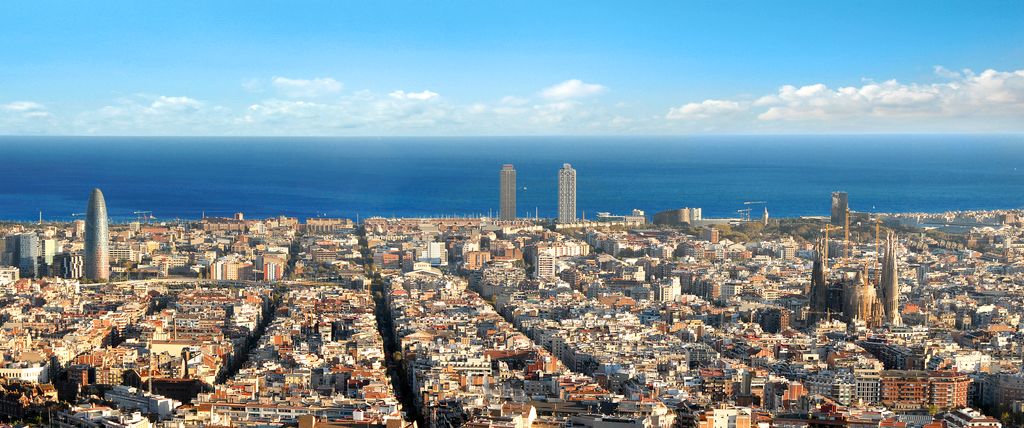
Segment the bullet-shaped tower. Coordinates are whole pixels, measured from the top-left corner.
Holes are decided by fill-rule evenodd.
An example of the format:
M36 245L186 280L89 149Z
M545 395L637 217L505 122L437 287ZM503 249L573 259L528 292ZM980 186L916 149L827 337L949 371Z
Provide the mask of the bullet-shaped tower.
M109 279L110 268L109 263L109 239L107 210L103 193L98 189L93 189L88 204L86 214L85 237L85 277L90 280L103 281Z

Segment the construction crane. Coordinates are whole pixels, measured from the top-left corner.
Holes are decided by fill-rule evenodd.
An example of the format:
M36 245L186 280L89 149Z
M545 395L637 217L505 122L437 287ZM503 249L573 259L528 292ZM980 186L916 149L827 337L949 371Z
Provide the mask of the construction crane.
M736 212L740 214L740 219L744 221L749 221L750 219L751 208L747 208L745 209L737 210Z
M843 227L833 226L827 223L822 230L824 233L825 240L823 249L824 253L825 266L824 266L826 270L830 269L829 262L829 257L828 253L829 245L829 233L830 231L843 229Z
M847 207L845 215L845 225L844 229L845 233L844 241L845 249L844 258L849 259L850 255L850 243L849 239L850 225L849 221L850 219L850 211Z
M875 249L876 255L875 262L875 266L877 278L877 283L881 284L881 272L879 268L880 248L880 243L879 239L880 233L880 216L875 215Z
M145 221L149 222L148 221L154 218L152 215L152 211L134 211L133 214L137 216L140 222Z
M750 210L752 205L763 205L764 211L763 217L764 225L767 226L768 222L767 201L745 201L743 204L748 206L747 220L750 221Z

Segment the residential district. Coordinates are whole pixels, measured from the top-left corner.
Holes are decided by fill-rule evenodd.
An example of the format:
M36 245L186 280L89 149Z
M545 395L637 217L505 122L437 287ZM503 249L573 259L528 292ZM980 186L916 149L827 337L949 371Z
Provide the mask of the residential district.
M732 218L703 218L700 208L682 208L649 216L638 209L625 215L600 214L591 220L576 218L575 172L568 163L559 172L558 218L524 217L515 212L515 167L500 169L500 216L473 218L268 218L212 218L166 221L143 215L133 222L110 223L102 191L89 194L86 217L71 222L0 223L0 422L6 426L97 427L663 428L874 427L914 428L1023 426L1024 417L1024 211L882 214L851 211L847 193L833 193L830 216L769 219L765 201L751 201Z

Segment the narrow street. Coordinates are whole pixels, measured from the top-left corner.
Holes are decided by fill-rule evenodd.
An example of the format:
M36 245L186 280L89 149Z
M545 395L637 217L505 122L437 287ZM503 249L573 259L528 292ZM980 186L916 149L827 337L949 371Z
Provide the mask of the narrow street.
M281 300L282 292L280 289L274 291L263 317L253 335L250 336L241 350L239 350L229 367L218 375L216 379L216 384L222 384L236 374L244 365L248 360L251 352L256 346L265 332L267 327L274 320L277 308L279 307Z
M400 401L407 420L415 420L420 427L426 427L425 422L419 408L414 403L414 393L409 382L402 362L395 358L401 355L400 342L394 333L393 320L386 299L386 288L379 274L375 271L372 258L366 246L365 231L360 227L359 232L360 247L363 254L363 261L368 276L372 278L371 291L375 304L375 316L378 330L383 339L385 352L387 356L387 370L397 397Z

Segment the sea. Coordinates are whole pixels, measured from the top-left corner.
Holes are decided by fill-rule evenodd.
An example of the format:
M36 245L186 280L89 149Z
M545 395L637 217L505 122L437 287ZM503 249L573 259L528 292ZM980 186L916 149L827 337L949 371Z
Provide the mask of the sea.
M299 217L346 217L479 216L496 215L499 204L499 169L508 162L517 168L517 212L524 217L554 217L557 212L557 172L565 162L577 170L577 203L580 214L592 219L599 211L622 215L638 208L648 213L684 207L702 207L704 217L735 217L748 206L759 216L764 205L773 217L828 216L832 191L848 191L851 210L877 212L923 212L1024 208L1024 136L1020 135L815 135L641 137L236 138L122 137L0 137L0 220L33 221L39 219L69 221L84 213L91 188L103 190L112 221L125 222L150 213L157 220L228 216L240 211L249 219L283 215Z

